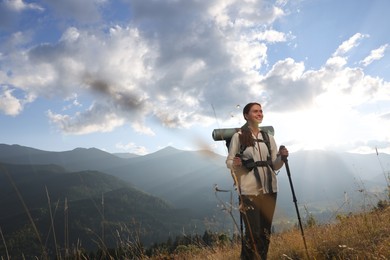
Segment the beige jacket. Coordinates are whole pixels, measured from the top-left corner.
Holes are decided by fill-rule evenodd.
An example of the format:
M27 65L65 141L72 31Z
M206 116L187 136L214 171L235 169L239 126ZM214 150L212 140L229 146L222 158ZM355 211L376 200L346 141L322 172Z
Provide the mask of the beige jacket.
M235 176L239 186L242 195L257 195L261 193L270 193L267 183L271 182L272 191L276 193L278 188L277 184L277 180L275 171L279 170L283 166L283 162L280 156L277 155L278 151L273 135L269 135L269 138L271 150L271 158L274 170L269 167L257 167L261 180L261 184L256 181L254 170L248 171L244 166L236 167L233 166L233 159L236 154L240 153L240 147L239 136L240 132L233 134L229 149L229 154L226 161L227 166ZM267 145L263 142L255 142L255 146L247 147L242 154L242 159L246 160L251 159L255 161L267 161L268 150ZM263 140L262 134L259 131L258 136L253 136L254 139L259 139Z

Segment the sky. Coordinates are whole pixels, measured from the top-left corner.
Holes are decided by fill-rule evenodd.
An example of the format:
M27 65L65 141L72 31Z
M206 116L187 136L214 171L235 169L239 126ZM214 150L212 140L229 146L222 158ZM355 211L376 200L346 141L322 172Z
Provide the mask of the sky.
M285 145L291 152L315 149L359 153L390 153L390 23L386 22L390 11L390 1L386 0L185 0L30 0L0 0L0 143L21 145L49 151L65 151L77 148L96 148L113 153L132 153L143 155L171 146L181 150L210 150L225 156L228 152L223 141L214 141L211 136L213 129L240 127L243 123L242 108L249 102L261 102L264 112L263 126L274 126L277 145Z

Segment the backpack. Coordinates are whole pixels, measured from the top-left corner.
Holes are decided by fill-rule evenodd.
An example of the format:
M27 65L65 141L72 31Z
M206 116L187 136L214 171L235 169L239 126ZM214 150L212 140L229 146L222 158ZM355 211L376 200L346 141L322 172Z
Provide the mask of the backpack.
M268 149L267 161L271 168L273 169L273 167L271 157L271 148L269 136L268 131L263 131L265 130L260 129L260 133L262 134L263 140L259 139L255 140L257 142L264 142L266 145ZM226 141L226 145L229 151L230 146L231 138L224 140ZM240 145L240 156L247 147L243 146L245 145Z
M259 139L256 141L264 142L267 146L269 154L270 156L271 154L271 149L270 145L269 136L268 132L263 130L260 130L261 134L262 134L263 140L259 140ZM232 137L225 139L226 145L228 149L229 150ZM241 154L246 148L246 147L241 146L240 151Z

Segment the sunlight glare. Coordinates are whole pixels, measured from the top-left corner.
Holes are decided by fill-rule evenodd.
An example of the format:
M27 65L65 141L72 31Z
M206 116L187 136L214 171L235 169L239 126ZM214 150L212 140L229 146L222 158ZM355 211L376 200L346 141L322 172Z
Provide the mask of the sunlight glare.
M300 149L305 150L324 150L330 147L334 146L335 138L335 133L337 133L338 128L341 127L337 119L337 114L335 115L336 112L328 108L318 108L305 111L301 111L296 115L296 119L295 124L300 126L298 131L295 132L296 141L301 145Z

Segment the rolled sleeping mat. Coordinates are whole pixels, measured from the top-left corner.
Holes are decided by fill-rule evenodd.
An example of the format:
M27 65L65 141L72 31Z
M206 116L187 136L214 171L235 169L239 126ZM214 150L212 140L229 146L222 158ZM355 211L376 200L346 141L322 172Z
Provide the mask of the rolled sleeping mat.
M223 128L221 129L214 129L212 133L212 137L214 141L219 141L226 140L232 138L233 134L239 131L242 128ZM266 132L270 135L274 135L274 130L273 126L261 126L260 129Z

